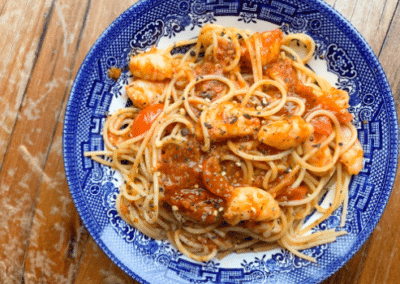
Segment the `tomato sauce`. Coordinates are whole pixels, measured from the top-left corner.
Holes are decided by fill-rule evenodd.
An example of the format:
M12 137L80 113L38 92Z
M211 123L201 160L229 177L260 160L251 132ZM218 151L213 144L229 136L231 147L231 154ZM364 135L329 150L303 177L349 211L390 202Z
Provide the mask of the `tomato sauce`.
M214 100L218 98L221 93L225 90L226 86L225 84L219 81L211 80L207 80L197 84L195 90L201 96L205 98L209 98L210 100ZM200 78L206 75L214 75L218 76L223 74L223 68L221 64L217 64L210 61L204 60L202 63L197 65L194 70L196 78Z
M167 145L164 149L159 164L159 171L161 172L160 185L164 194L164 200L171 206L176 206L188 216L193 219L199 222L217 222L219 209L225 206L224 200L220 197L207 190L203 182L202 173L202 162L207 156L200 152L200 145L193 137L189 137L188 141L184 145L180 146L171 144Z
M265 78L275 78L277 77L283 80L287 88L288 96L292 96L304 99L305 101L305 116L306 116L313 111L321 109L328 110L332 112L336 116L340 123L346 123L351 121L354 117L347 110L348 105L344 106L339 103L343 98L342 91L333 88L317 97L312 88L304 85L301 81L297 79L297 75L291 61L286 59L286 60L281 59L276 62L268 66L264 71ZM282 110L277 113L280 115L293 115L296 109L295 104L289 102L285 104ZM328 127L328 130L321 130L325 133L330 133L329 126L325 122L323 126L320 125L320 129Z

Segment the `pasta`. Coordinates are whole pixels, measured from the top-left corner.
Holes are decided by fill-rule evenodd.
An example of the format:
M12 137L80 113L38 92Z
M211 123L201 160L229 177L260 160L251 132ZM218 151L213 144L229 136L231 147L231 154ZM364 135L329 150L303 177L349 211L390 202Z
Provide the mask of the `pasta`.
M153 239L167 239L185 255L197 261L206 261L216 257L221 258L229 254L272 249L280 246L300 257L315 262L315 259L301 252L305 249L334 241L346 231L333 229L318 231L312 230L343 204L341 227L345 223L349 185L351 176L359 173L362 167L363 151L351 121L353 117L347 110L349 98L347 92L332 87L328 81L316 74L305 65L313 56L315 48L314 40L306 34L283 34L279 29L261 33L213 25L204 25L197 39L179 42L164 50L154 47L149 51L131 57L129 67L135 79L125 89L134 106L118 110L108 117L102 129L106 150L84 153L96 161L119 170L123 179L116 205L119 215L128 223ZM333 200L329 207L321 207L321 200L327 190L327 184L332 179L336 181ZM321 213L319 219L305 223L304 219L315 210ZM173 52L177 46L186 46L189 50L183 54ZM305 46L303 54L292 46L293 41Z

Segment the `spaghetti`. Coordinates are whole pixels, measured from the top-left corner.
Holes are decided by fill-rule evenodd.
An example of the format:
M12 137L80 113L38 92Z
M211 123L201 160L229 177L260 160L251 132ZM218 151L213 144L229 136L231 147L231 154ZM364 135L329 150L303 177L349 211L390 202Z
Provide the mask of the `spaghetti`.
M345 222L350 177L361 170L363 153L355 127L351 124L352 116L347 110L349 98L348 94L331 86L328 81L305 66L314 54L315 44L312 38L305 34L283 35L279 29L270 32L258 33L213 25L205 25L196 40L179 42L164 50L153 48L147 52L131 57L129 69L134 76L134 81L125 88L134 106L118 110L108 117L104 125L103 134L106 150L84 153L96 161L119 170L123 178L116 204L119 215L127 222L148 236L157 239L167 239L185 255L197 261L204 261L234 253L268 250L280 246L298 256L311 261L315 259L299 251L331 242L347 232L341 230L313 231L315 227L326 219L343 204L341 227ZM332 179L336 180L333 202L327 207L322 207L321 201L328 188L327 183ZM170 54L176 46L188 46L189 50L184 54ZM303 220L315 210L320 212L318 219L308 222ZM294 41L305 46L305 56L292 46Z

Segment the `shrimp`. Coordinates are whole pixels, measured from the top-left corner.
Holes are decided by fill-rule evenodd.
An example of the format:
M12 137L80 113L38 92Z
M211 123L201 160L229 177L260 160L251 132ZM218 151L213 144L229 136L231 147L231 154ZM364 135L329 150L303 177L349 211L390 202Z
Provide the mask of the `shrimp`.
M225 199L225 212L223 216L228 223L232 225L235 225L241 221L251 220L254 221L268 221L276 219L280 216L280 209L277 202L270 193L256 187L236 187L232 186L227 177L226 174L222 174L222 168L216 155L214 155L203 161L202 167L203 171L202 174L203 183L210 192Z
M150 51L134 56L130 58L129 68L132 74L137 77L148 80L155 81L161 81L172 78L173 74L173 69L172 65L173 61L172 56L167 52L163 50L153 47Z
M317 167L322 167L326 165L327 165L333 161L333 156L330 149L329 149L328 145L327 145L319 149L318 150L314 155L310 157L307 161L310 165ZM318 147L318 144L325 140L328 136L319 134L313 134L315 135L311 135L309 139L303 144L303 153L307 153ZM324 171L326 172L313 172L315 175L320 176L325 176L328 172Z
M280 48L282 44L283 34L280 29L274 29L276 30L260 33L255 33L250 37L249 41L255 51L255 47L256 37L260 44L260 48L261 64L264 66L271 63L276 61L279 57L280 52ZM250 55L246 44L242 41L242 56L244 63L250 64L251 62Z
M295 69L294 70L292 61L291 61L287 59L283 60L280 60L274 63L268 68L266 70L267 75L275 80L278 80L285 86L286 90L294 88L296 84L297 80L297 75Z
M156 82L140 79L136 79L125 87L127 92L128 97L129 97L135 106L141 109L153 104L158 100L167 85L167 81Z
M205 118L205 125L208 129L208 133L210 136L210 140L217 141L225 140L230 138L247 136L248 135L252 135L257 132L260 126L260 121L258 118L252 117L246 114L246 110L237 106L236 104L230 102L226 102L213 107L212 105L208 111ZM199 139L203 139L203 134L199 120L196 126L195 136Z
M242 221L250 220L255 221L268 221L276 219L280 216L281 212L277 202L271 194L259 188L253 187L240 187L234 189L231 195L231 198L227 200L227 207L224 216L225 220L231 225L235 225Z
M286 150L300 145L307 140L307 138L315 131L312 125L308 123L302 118L298 116L294 116L283 120L273 121L263 126L260 130L258 134L258 140L265 144L281 150Z
M349 96L346 91L337 89L332 86L329 90L325 91L314 90L315 95L317 95L319 103L321 103L325 109L332 111L338 119L340 123L345 123L350 122L353 118L352 114L348 112L349 104Z
M363 149L361 144L359 140L357 139L353 145L345 152L341 155L340 160L340 162L344 165L346 169L349 174L356 175L362 170L363 166ZM342 125L341 127L343 140L341 141L343 142L345 148L345 145L349 142L351 137L351 133L350 129L346 126Z

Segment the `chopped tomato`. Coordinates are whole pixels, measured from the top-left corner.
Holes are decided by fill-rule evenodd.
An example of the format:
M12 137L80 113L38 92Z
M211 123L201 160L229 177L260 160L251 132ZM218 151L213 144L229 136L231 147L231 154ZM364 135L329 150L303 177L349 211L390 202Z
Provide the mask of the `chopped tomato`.
M298 186L300 187L292 188L288 187L276 198L278 201L282 201L299 200L303 200L306 195L308 191L307 187L302 185Z
M315 132L326 135L330 135L332 133L333 129L332 124L330 120L327 116L318 116L314 118L310 121L311 125L313 125Z
M135 137L140 135L144 133L150 129L153 123L156 119L162 112L164 107L164 104L156 104L147 107L140 111L138 115L135 118L132 125L130 133L132 137Z

